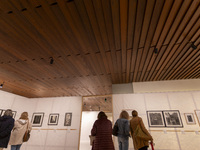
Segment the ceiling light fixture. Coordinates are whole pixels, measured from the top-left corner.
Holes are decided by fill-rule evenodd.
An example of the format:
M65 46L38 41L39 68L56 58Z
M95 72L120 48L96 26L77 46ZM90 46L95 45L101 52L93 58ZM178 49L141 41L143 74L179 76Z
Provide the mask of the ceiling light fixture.
M53 64L54 60L53 57L50 57L50 64Z
M197 45L196 47L194 44L193 42L191 46L194 50L197 49Z
M154 48L154 53L157 54L158 53L158 49L156 48Z
M4 82L1 84L0 83L0 88L3 88Z

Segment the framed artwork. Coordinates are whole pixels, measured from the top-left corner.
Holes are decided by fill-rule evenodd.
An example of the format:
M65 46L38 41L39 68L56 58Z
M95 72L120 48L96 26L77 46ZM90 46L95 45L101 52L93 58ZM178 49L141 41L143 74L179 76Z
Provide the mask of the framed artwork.
M163 116L163 112L161 111L147 111L147 115L149 126L150 127L165 127L165 124Z
M71 126L72 118L72 113L65 113L65 115L64 126Z
M178 110L167 110L163 111L163 114L166 125L166 127L176 127L174 128L179 127L183 127L183 126L180 114Z
M2 114L3 110L1 108L0 110L0 116L2 116Z
M48 125L57 125L58 123L59 118L59 114L57 113L53 113L49 115Z
M195 114L197 118L199 126L200 126L200 110L195 110Z
M41 127L42 125L43 120L44 116L44 113L33 113L32 120L31 122L33 127Z
M185 119L186 119L186 123L189 125L194 124L196 124L193 113L184 113Z
M5 112L5 110L2 110L1 116L3 116Z
M12 111L13 117L14 119L16 116L17 111L16 113L16 111Z

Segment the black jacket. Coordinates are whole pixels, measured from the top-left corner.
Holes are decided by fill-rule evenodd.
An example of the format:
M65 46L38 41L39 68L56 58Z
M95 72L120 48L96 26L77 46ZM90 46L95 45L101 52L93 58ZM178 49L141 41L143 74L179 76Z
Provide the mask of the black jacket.
M10 116L2 116L4 117L0 117L0 147L3 148L7 148L10 137L11 132L14 126L14 119Z

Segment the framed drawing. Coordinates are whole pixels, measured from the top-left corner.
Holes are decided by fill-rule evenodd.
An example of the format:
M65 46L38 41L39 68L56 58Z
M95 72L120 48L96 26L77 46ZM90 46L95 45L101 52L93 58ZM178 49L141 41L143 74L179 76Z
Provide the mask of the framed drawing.
M5 110L2 110L1 116L3 116L5 112Z
M162 111L147 111L147 117L149 125L149 127L165 127L165 125Z
M3 110L1 108L0 110L0 116L2 116L2 114Z
M200 126L200 110L195 110L195 114L197 118L199 126Z
M41 127L42 125L43 120L44 116L44 113L33 113L32 120L31 122L33 127Z
M16 113L16 111L12 111L13 117L14 119L16 116L17 111Z
M72 118L72 113L65 113L65 115L64 126L71 126Z
M196 124L193 113L184 113L185 119L186 119L186 123L189 125L194 124Z
M172 127L176 128L179 127L183 127L183 126L180 114L178 110L167 110L163 111L163 114L166 125L166 127Z
M57 125L58 124L59 114L57 113L53 113L49 115L48 125Z

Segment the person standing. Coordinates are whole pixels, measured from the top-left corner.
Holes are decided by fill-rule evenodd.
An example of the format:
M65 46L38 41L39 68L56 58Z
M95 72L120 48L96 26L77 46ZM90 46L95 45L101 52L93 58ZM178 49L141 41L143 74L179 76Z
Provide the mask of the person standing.
M107 119L107 117L105 113L101 111L101 113L100 111L97 118L99 118L94 122L93 127L91 131L91 135L96 137L95 138L95 139L92 144L92 150L114 150L114 146L112 138L112 125L111 121Z
M129 121L128 118L129 120L129 115L127 111L123 110L120 114L119 119L117 120L115 124L118 126L118 136L117 134L118 140L119 150L128 150L129 146L129 139L130 133L129 135L130 129Z
M153 139L151 135L149 133L145 127L141 117L138 116L138 112L135 110L133 110L132 113L133 118L130 121L130 128L133 141L134 149L137 150L147 150L149 146L149 140L145 140L134 136L134 131L135 131L137 126L140 125L140 126L142 130L149 138L152 143L153 143Z
M27 112L23 112L18 120L16 121L15 122L13 130L11 133L10 142L9 140L9 145L11 145L11 150L20 150L20 148L23 142L23 138L25 133L27 130L27 128L30 132L32 128L31 122L30 124L28 117L28 113Z
M14 125L14 121L16 121L11 117L13 116L12 111L11 109L7 109L5 112L3 117L0 117L0 150L3 150L3 148L7 148L10 137L10 135Z

